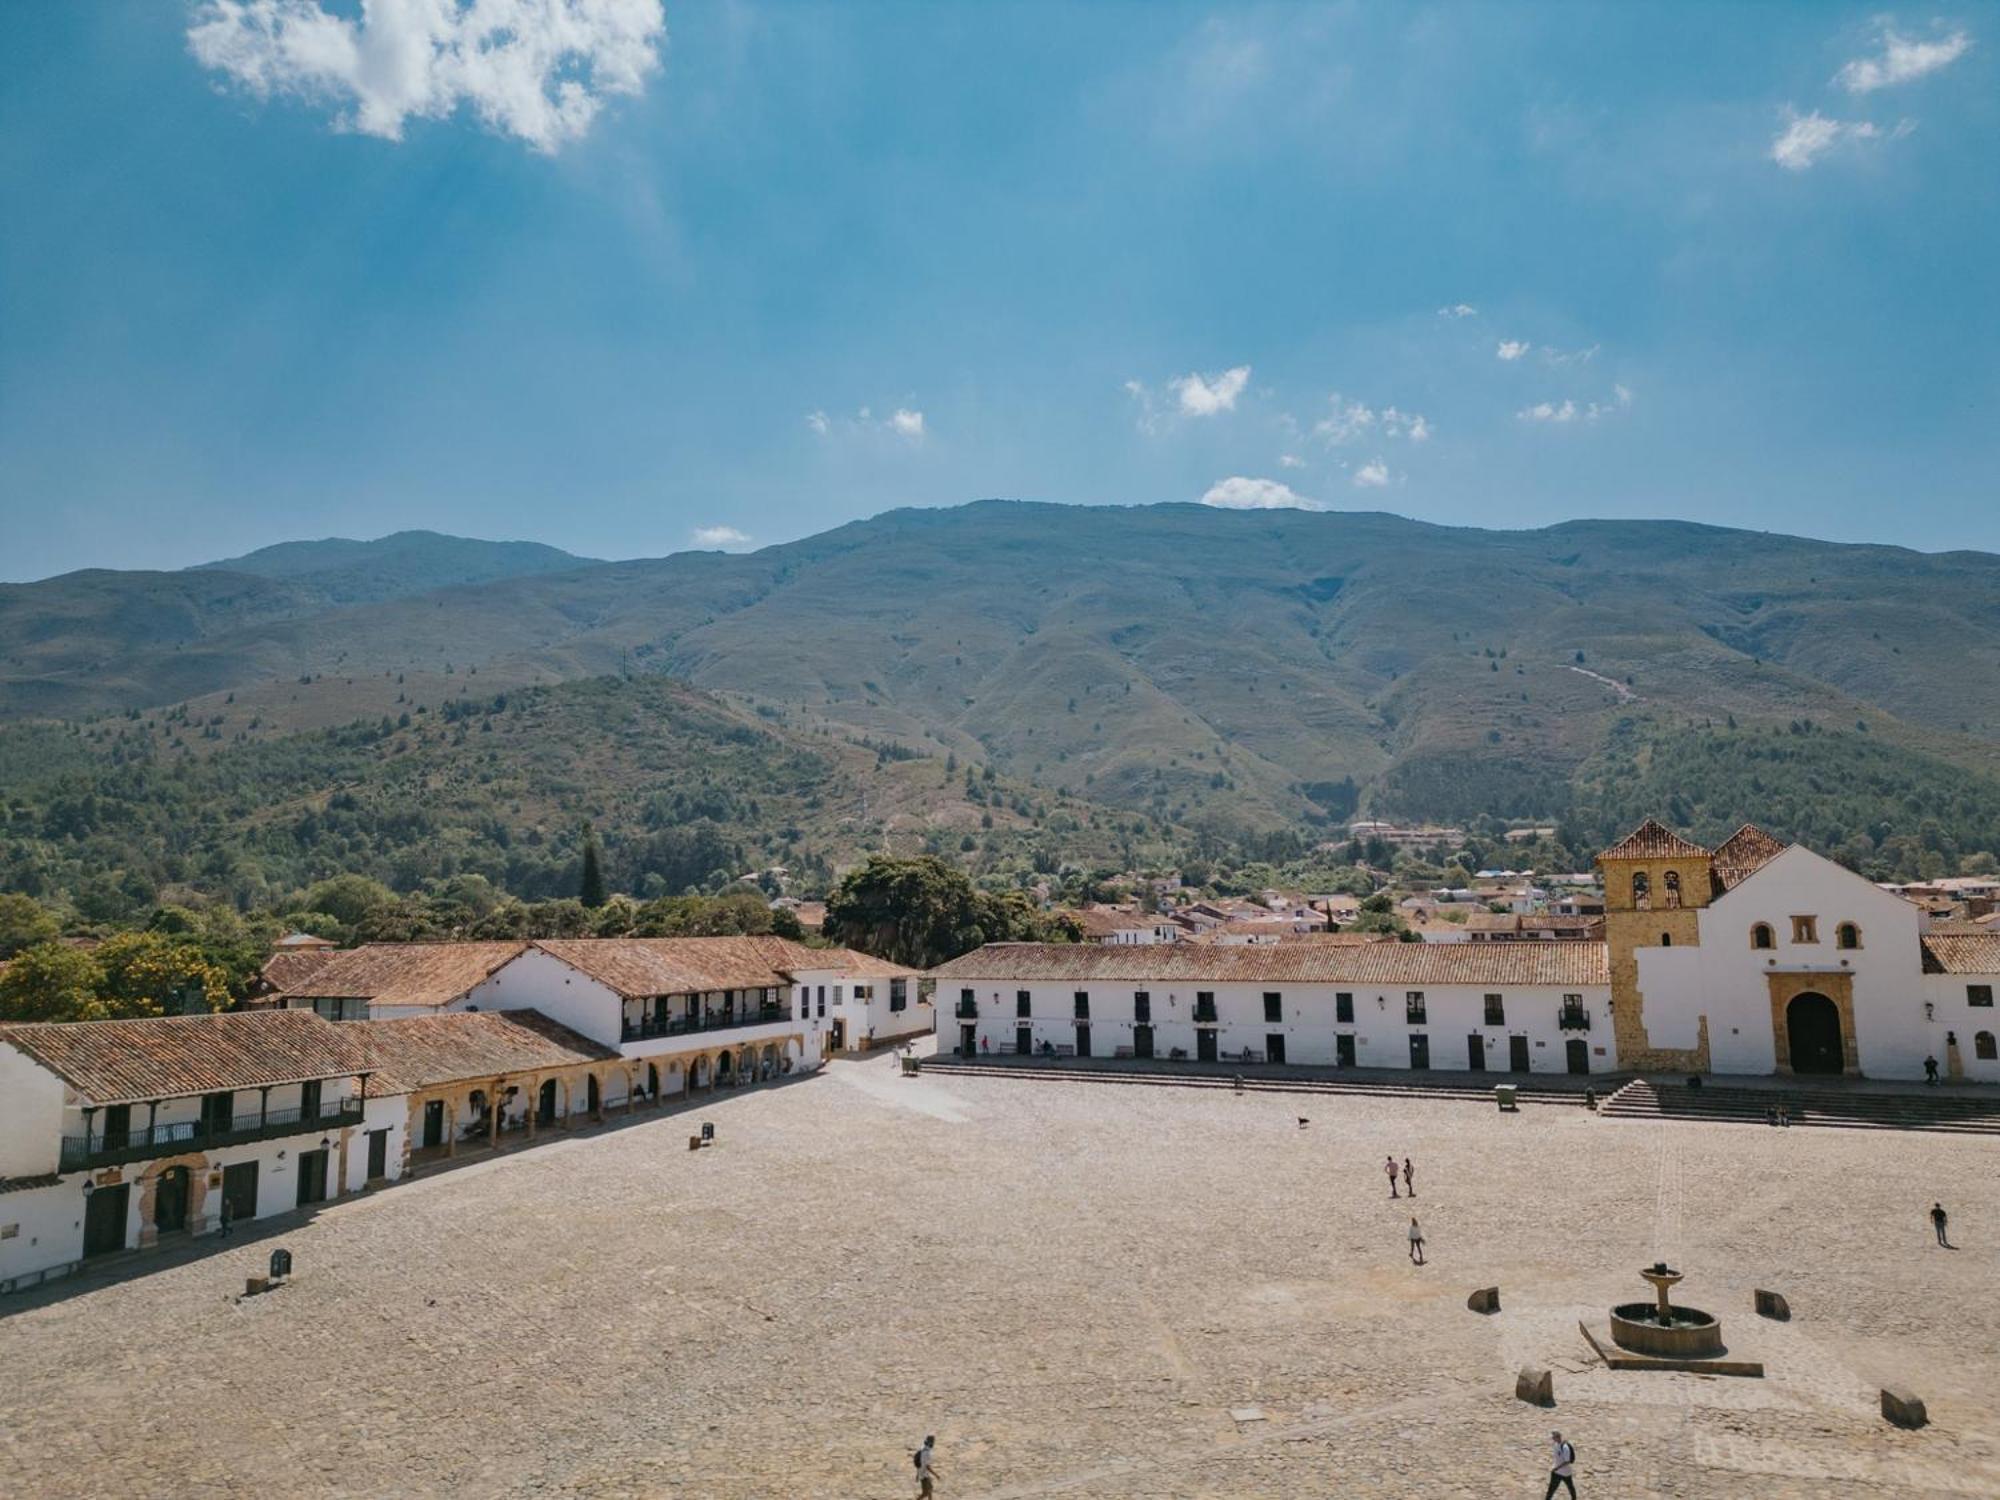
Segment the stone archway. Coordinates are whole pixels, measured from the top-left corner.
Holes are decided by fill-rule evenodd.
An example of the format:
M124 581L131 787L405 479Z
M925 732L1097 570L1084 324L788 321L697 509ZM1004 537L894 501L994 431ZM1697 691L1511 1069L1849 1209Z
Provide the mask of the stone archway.
M1845 1052L1841 1014L1833 1000L1815 991L1802 991L1787 1003L1785 1015L1786 1032L1791 1069L1795 1074L1840 1075L1845 1071Z

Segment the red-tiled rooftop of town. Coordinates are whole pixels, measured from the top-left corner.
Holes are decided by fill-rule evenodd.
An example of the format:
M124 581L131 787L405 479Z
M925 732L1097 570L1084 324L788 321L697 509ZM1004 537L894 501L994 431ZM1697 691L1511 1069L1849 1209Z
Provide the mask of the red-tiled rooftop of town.
M88 1103L100 1105L187 1096L358 1074L367 1070L343 1028L305 1009L75 1023L31 1023L0 1027L0 1042L10 1043L66 1080Z
M1609 984L1606 947L1594 942L1479 943L1399 943L1353 945L1284 943L1226 946L1194 944L1120 945L993 943L941 965L931 973L944 985L961 981L1082 982L1352 983L1414 988L1455 984L1573 986Z

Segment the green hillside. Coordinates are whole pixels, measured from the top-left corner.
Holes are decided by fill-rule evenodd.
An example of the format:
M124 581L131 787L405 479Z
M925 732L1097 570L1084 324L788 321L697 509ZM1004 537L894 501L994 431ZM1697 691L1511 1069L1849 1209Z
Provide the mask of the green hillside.
M1323 827L1360 809L1397 817L1578 817L1605 803L1604 770L1635 723L1653 740L1732 722L1746 732L1809 722L1827 729L1798 750L1835 785L1862 774L1845 741L1924 770L1926 788L1965 787L1966 806L1980 807L2000 768L2000 558L1838 544L1673 522L1579 522L1522 533L1436 527L1384 514L1240 513L1186 505L1098 509L991 501L951 509L898 511L750 555L703 553L522 574L352 605L312 606L294 592L301 581L221 573L85 575L0 592L0 714L70 716L184 703L195 721L225 715L228 736L261 741L400 712L399 705L602 676L670 675L800 739L823 732L992 767L1015 783L1222 836ZM119 578L159 596L148 625L102 603ZM1751 777L1715 807L1716 817L1768 817Z
M209 897L261 908L318 879L354 872L404 891L470 874L528 900L576 894L585 821L601 834L610 888L645 898L720 885L773 866L785 866L805 889L822 889L835 867L873 851L931 852L1025 868L1056 850L1107 863L1174 856L1172 831L1023 786L980 767L924 760L832 730L801 733L665 678L608 679L405 703L394 716L281 735L255 733L244 714L198 717L182 709L67 726L33 722L0 727L0 887L74 906L87 921L127 921L162 899Z
M405 597L444 587L578 568L596 561L532 542L490 542L413 529L366 542L339 538L280 543L234 558L202 565L196 571L222 571L290 581L307 586L329 603L358 603Z

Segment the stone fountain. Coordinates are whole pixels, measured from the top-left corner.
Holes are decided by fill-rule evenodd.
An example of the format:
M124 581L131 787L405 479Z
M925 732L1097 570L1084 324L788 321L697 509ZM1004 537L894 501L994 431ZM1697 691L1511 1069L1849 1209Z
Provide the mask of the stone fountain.
M1622 1304L1611 1309L1610 1336L1619 1347L1657 1359L1677 1360L1714 1359L1726 1353L1717 1319L1703 1310L1671 1304L1668 1290L1684 1278L1662 1261L1638 1273L1654 1288L1655 1302Z

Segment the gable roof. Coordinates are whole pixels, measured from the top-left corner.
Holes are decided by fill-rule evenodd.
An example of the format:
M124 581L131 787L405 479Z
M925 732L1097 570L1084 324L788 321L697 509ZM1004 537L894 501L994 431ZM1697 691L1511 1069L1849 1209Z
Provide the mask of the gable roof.
M283 993L305 984L325 965L339 956L337 951L322 949L277 952L267 960L260 971L261 978L275 991Z
M942 983L958 981L1156 983L1326 983L1419 988L1438 985L1601 986L1610 983L1607 949L1598 942L1482 943L1366 943L1359 945L1284 942L1262 945L1130 945L993 943L943 964L931 972Z
M815 950L782 938L763 936L688 938L625 938L541 940L534 945L626 998L732 989L784 987L793 969L845 969L847 950Z
M1785 850L1788 845L1754 825L1745 823L1715 849L1713 855L1715 880L1722 890L1728 890Z
M328 955L293 979L280 983L280 994L288 998L362 999L384 1006L444 1006L469 992L530 946L523 940L505 941L373 944ZM277 982L268 964L265 973Z
M1927 934L1921 938L1924 972L1984 976L2000 976L2000 932Z
M1648 818L1623 839L1599 854L1599 860L1699 857L1709 855L1709 850L1682 837L1654 819Z
M369 1070L340 1027L307 1010L268 1010L198 1016L64 1023L32 1023L0 1027L0 1037L66 1081L91 1105L127 1103L354 1075Z
M429 1016L352 1023L345 1030L374 1072L367 1089L371 1096L403 1094L444 1083L617 1059L621 1055L531 1009L482 1012L447 1012Z

